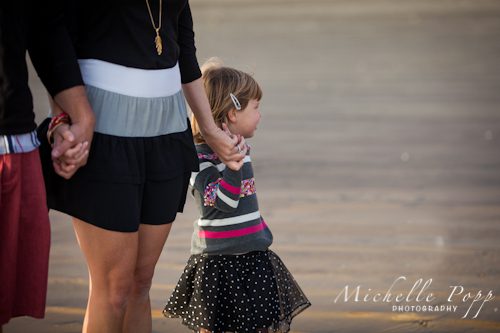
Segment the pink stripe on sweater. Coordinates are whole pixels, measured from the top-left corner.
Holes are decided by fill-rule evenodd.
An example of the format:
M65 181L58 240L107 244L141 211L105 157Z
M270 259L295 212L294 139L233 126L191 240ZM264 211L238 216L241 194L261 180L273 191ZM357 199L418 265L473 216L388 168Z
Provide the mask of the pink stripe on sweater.
M263 219L260 224L253 226L237 230L225 231L208 231L200 230L197 235L201 238L228 238L239 237L258 232L266 228L266 225Z
M228 183L224 180L222 179L220 183L221 186L228 191L233 194L238 195L240 194L241 188L239 187L234 186Z

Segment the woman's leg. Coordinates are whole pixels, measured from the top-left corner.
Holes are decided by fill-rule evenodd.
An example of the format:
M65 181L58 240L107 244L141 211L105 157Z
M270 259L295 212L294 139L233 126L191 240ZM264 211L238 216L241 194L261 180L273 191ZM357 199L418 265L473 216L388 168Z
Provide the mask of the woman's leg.
M89 224L77 219L73 219L73 223L78 242L87 262L90 278L89 296L83 328L84 333L104 332L109 333L121 333L123 329L123 322L127 306L133 285L133 276L137 259L138 245L138 233L129 233L110 231Z
M172 224L154 225L141 224L139 228L139 240L137 262L135 268L133 289L127 307L124 328L124 332L134 333L151 332L152 328L151 307L149 294L152 283L155 268L171 228Z

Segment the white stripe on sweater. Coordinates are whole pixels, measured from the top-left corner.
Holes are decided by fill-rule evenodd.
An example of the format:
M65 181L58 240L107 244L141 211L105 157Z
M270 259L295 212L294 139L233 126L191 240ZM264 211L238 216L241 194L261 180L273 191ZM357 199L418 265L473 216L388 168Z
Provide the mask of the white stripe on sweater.
M197 223L198 223L199 226L224 226L238 224L255 220L261 217L260 213L261 212L258 211L251 213L229 218L219 219L207 220L209 219L198 219Z
M214 165L213 163L209 162L201 162L199 166L200 171L198 172L192 172L190 180L190 185L194 187L194 184L199 173L210 167L216 167L219 172L222 172L226 168L225 164L221 163ZM251 158L248 154L244 159L244 163L246 163L251 162Z
M237 208L238 206L239 201L234 200L230 198L219 190L221 189L219 187L217 190L217 195L219 198L220 199L228 205L233 208Z

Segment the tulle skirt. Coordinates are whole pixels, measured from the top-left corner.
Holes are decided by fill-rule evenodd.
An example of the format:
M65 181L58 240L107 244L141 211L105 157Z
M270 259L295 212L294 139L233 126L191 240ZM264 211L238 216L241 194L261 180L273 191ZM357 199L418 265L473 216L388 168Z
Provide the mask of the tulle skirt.
M266 329L270 332L289 332L292 318L311 305L291 274L280 259L274 252L267 250L238 255L192 255L189 259L186 267L173 293L167 303L163 312L166 317L182 317L182 323L191 329L197 331L203 328L212 332L256 332Z

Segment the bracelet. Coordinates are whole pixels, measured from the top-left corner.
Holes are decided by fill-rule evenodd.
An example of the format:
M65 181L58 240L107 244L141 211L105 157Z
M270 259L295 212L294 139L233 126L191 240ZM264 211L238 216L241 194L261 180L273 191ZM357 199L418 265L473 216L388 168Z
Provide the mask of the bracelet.
M53 134L58 127L64 124L71 124L71 122L70 118L68 114L64 112L61 113L53 117L52 118L49 124L47 134L47 138L52 147L54 142L53 138Z

